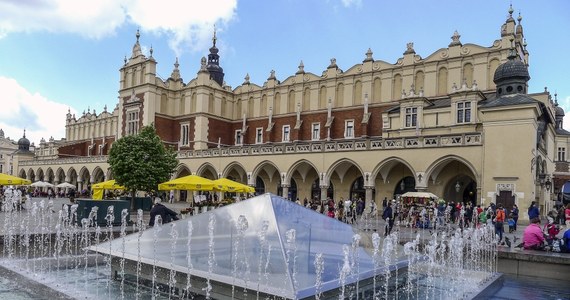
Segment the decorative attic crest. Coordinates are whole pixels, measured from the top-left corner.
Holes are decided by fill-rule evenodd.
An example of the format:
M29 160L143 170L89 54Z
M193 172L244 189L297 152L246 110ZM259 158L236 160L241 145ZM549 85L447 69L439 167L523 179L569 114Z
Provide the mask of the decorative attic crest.
M135 91L133 88L130 98L126 99L126 102L127 104L132 103L136 103L141 101L141 99L136 96Z

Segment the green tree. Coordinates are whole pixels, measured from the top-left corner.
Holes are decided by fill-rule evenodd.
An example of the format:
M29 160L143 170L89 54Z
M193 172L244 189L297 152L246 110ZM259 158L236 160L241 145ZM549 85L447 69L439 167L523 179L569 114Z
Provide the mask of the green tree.
M134 196L136 191L145 191L151 193L157 190L158 184L169 180L178 163L176 156L176 152L170 148L166 148L157 134L153 124L143 127L139 133L135 135L128 135L114 142L110 151L108 161L115 180L119 184L125 187L133 196L131 206L134 207Z

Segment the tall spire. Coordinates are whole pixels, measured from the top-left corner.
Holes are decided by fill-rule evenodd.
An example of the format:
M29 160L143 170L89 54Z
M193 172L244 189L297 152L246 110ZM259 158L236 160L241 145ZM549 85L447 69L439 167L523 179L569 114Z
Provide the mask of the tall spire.
M139 41L140 35L140 31L141 30L137 29L136 36L136 42L133 47L131 59L139 56L143 54L142 53L141 47Z
M214 25L214 29L212 41L212 46L209 50L207 66L206 68L210 74L210 78L215 81L221 86L223 86L224 76L223 70L219 64L219 57L218 53L219 51L216 45L217 38L216 37L216 30Z

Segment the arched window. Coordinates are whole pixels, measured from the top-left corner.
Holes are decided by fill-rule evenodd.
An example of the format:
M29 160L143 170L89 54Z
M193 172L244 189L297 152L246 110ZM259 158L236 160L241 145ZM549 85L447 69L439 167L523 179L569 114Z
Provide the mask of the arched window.
M225 97L222 97L221 104L221 115L222 117L226 117L227 118L226 114L227 108L226 110L227 101Z
M136 85L136 68L133 68L131 71L131 84L132 86Z
M362 85L361 81L356 81L354 85L353 100L353 104L356 105L361 105L363 102Z
M393 78L392 89L392 99L396 100L401 99L402 91L402 78L400 74L396 74Z
M447 84L448 78L448 73L446 68L444 67L443 67L439 69L437 77L437 82L438 86L437 91L437 95L445 95L447 94L447 90L448 82Z
M261 96L260 111L260 116L264 116L268 114L267 103L267 95L265 94Z
M309 111L310 109L310 90L309 88L305 88L303 95L303 111Z
M214 100L215 102L214 94L210 92L208 101L206 105L206 106L203 111L206 112L213 112L214 108Z
M419 94L420 90L425 90L424 85L424 80L425 76L423 71L420 71L416 72L414 80L414 85L415 91L413 91L417 94Z
M273 107L273 113L276 115L281 113L281 95L278 91L276 94L275 92Z
M468 63L464 65L463 72L462 85L464 79L468 87L471 87L473 82L473 65L470 63Z
M192 113L196 112L197 102L197 95L195 91L192 95L191 102L191 113Z
M290 90L288 96L288 101L287 105L288 109L288 113L296 112L296 106L297 104L295 100L295 92L294 90Z
M325 86L321 86L320 90L319 91L319 109L323 109L327 107L327 90Z
M344 105L344 84L340 83L337 86L336 93L336 97L334 97L332 105L334 107L339 107Z
M373 83L373 94L372 96L373 102L381 102L381 81L380 77L375 77Z
M488 78L488 89L492 89L496 88L495 84L493 80L494 76L494 74L500 63L498 59L492 59L489 63L487 78Z
M186 95L184 94L182 94L180 99L179 108L179 114L186 114Z
M250 118L254 117L254 98L252 97L251 96L248 100L248 110L247 114Z
M143 84L144 82L144 78L146 67L144 66L142 66L141 74L139 75L141 75L139 79L139 84Z
M167 114L168 105L167 100L167 96L164 92L162 95L161 93L160 108L160 113Z
M236 101L236 107L235 111L237 114L238 115L233 118L242 119L243 114L242 107L242 100L241 98Z

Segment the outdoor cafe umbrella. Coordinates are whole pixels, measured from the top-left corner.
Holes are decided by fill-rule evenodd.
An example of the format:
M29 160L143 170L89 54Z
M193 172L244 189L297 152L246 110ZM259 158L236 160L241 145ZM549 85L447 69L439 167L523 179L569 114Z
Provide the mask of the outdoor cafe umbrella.
M30 184L30 186L38 188L50 187L54 187L54 185L48 182L41 181L37 181L35 182Z
M222 191L229 192L250 193L254 193L256 189L252 187L226 178L221 178L213 181L216 185L215 189Z
M31 184L31 181L29 180L14 176L8 175L9 174L0 173L0 185L27 185Z
M159 190L184 190L207 191L212 191L215 187L215 183L211 180L195 175L190 175L182 177L159 184L158 187Z
M62 182L64 183L61 183L55 186L58 188L67 188L74 189L76 188L75 185L72 184L67 182Z
M126 188L122 186L117 184L114 180L110 180L102 182L92 185L93 195L93 199L97 200L101 200L103 197L103 190L123 190Z

